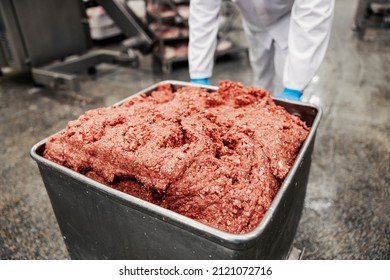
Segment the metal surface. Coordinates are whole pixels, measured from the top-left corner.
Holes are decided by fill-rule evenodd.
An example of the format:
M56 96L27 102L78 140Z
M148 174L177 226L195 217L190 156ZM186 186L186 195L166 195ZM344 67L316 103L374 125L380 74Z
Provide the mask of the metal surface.
M59 88L63 87L78 92L80 89L79 79L77 73L87 70L101 63L109 63L113 64L128 63L134 63L136 59L117 51L105 50L101 50L97 51L92 51L80 56L75 59L54 64L39 68L32 68L32 77L36 83L52 87L53 88Z
M77 74L88 69L92 68L101 63L124 63L138 65L138 57L129 55L124 52L116 52L107 50L94 52L87 52L91 45L85 12L80 1L60 1L42 0L51 4L42 9L30 0L27 5L24 0L17 0L17 11L19 15L28 15L20 19L20 24L26 38L26 44L29 51L32 68L32 77L37 84L49 86L55 89L60 88L68 89L77 92L81 90ZM150 52L153 42L153 38L150 32L127 6L123 1L103 1L99 1L127 36L137 36L138 40L132 40L137 43L130 46L138 49L144 53ZM37 9L36 13L41 19L29 25L31 12ZM64 61L68 56L80 55L75 59ZM38 30L42 30L37 40L36 35ZM54 62L54 64L46 65Z
M24 41L30 62L33 67L38 67L69 56L86 52L91 47L91 42L89 36L88 25L86 20L85 9L81 6L82 2L78 0L65 1L57 0L41 0L37 1L23 0L13 0L14 9Z
M288 260L302 260L303 258L304 253L304 249L301 250L295 247L293 247L290 252L288 258Z
M74 91L80 91L79 79L76 74L101 63L136 62L134 58L119 52L108 51L87 52L92 45L89 35L88 23L82 2L78 0L65 1L43 0L36 1L20 0L6 0L0 2L0 66L10 66L17 70L31 70L35 83L56 88L65 88ZM72 56L79 56L75 59L68 60Z
M251 232L240 235L226 233L171 211L110 188L71 170L47 160L41 156L47 139L41 141L32 147L30 154L37 163L70 256L74 259L284 259L288 258L303 207L316 132L321 115L321 110L313 106L299 103L276 100L275 101L291 113L299 115L312 128L281 188L259 226ZM188 85L187 83L172 81L161 83L170 83L176 88ZM155 89L155 85L140 93L148 93ZM214 91L216 87L204 87Z
M20 71L28 69L28 56L27 51L25 48L23 39L17 19L17 17L13 2L12 0L2 0L0 3L0 50L2 58L1 66L8 66L13 68L18 71Z

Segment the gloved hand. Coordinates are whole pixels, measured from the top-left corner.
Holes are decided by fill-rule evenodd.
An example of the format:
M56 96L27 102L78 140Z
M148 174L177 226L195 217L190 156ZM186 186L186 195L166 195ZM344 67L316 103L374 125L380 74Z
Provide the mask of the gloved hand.
M201 79L191 79L191 81L189 82L201 85L210 85L209 80L208 78L203 78Z
M300 91L292 89L286 88L285 88L282 93L281 93L275 96L278 98L285 99L295 101L300 101L300 97L301 97L303 93Z

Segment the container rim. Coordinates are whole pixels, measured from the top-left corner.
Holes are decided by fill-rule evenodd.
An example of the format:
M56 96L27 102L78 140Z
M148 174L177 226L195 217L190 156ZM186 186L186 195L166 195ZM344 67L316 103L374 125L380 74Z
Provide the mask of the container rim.
M267 225L272 219L276 208L291 182L294 175L302 162L305 152L315 137L316 131L319 125L322 113L322 109L314 105L301 102L284 100L276 98L272 98L279 103L294 104L313 109L316 113L308 135L299 152L289 172L272 202L258 226L253 230L247 233L241 234L235 234L226 232L207 225L170 210L117 190L93 180L84 175L58 164L48 160L38 153L40 152L49 138L58 133L57 132L33 145L30 151L30 156L37 162L47 167L58 171L87 184L88 185L94 187L99 191L120 199L118 200L123 204L126 202L127 207L131 203L130 207L142 212L150 214L154 217L169 223L192 233L196 233L203 237L220 243L227 247L234 247L239 246L241 249L250 248L265 229ZM193 86L205 88L214 91L218 89L218 86L206 86L173 80L163 80L110 106L117 106L140 94L149 92L153 90L159 85L166 84L170 84L178 86ZM241 246L245 241L245 247Z

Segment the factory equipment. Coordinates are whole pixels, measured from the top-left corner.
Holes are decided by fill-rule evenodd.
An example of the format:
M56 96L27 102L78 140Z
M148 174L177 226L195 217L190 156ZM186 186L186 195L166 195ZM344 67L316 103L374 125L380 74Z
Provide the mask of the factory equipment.
M90 39L85 10L81 1L77 0L62 1L58 0L41 0L37 1L19 0L5 0L0 2L0 38L1 67L8 66L17 71L23 71L30 70L34 81L38 84L46 85L55 88L64 87L78 92L80 88L77 73L93 68L97 63L131 63L134 59L120 52L107 50L91 51L92 43Z
M355 28L358 33L363 40L370 41L390 41L390 0L360 0L358 4L357 10L355 16Z
M116 51L108 50L92 50L92 42L85 8L82 0L39 0L35 1L21 0L1 0L0 5L0 68L8 66L17 71L31 71L33 79L35 83L56 88L64 88L76 91L80 90L78 74L85 71L94 72L96 65L102 63L127 64L138 65L138 57L134 51L138 51L144 55L152 53L161 62L163 72L170 72L172 63L179 61L187 61L187 53L185 52L179 57L166 57L166 44L179 43L186 47L188 40L188 27L185 17L176 10L171 18L162 18L161 7L168 6L175 9L179 6L187 5L187 18L189 1L179 0L158 0L152 1L155 8L155 20L151 20L152 12L148 11L149 19L143 20L134 12L124 0L98 0L97 2L107 13L128 39L123 42L120 50ZM165 38L161 37L162 24L179 24L187 34L178 38ZM222 51L217 51L216 55L224 55L230 52L237 52L245 49L231 45ZM154 31L150 27L154 22L158 25ZM150 1L145 1L146 9L148 6Z

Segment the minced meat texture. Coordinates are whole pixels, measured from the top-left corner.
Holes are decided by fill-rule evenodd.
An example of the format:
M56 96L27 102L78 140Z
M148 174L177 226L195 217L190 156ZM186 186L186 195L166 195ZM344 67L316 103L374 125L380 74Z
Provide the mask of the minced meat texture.
M88 111L76 120L69 122L66 128L48 140L44 153L44 157L116 189L158 205L224 231L237 234L250 232L258 225L279 189L309 131L308 127L298 118L290 114L282 107L275 105L268 91L251 87L245 87L240 83L229 81L221 81L217 92L211 92L199 87L184 87L174 92L169 84L160 85L149 95L141 94L120 105Z

